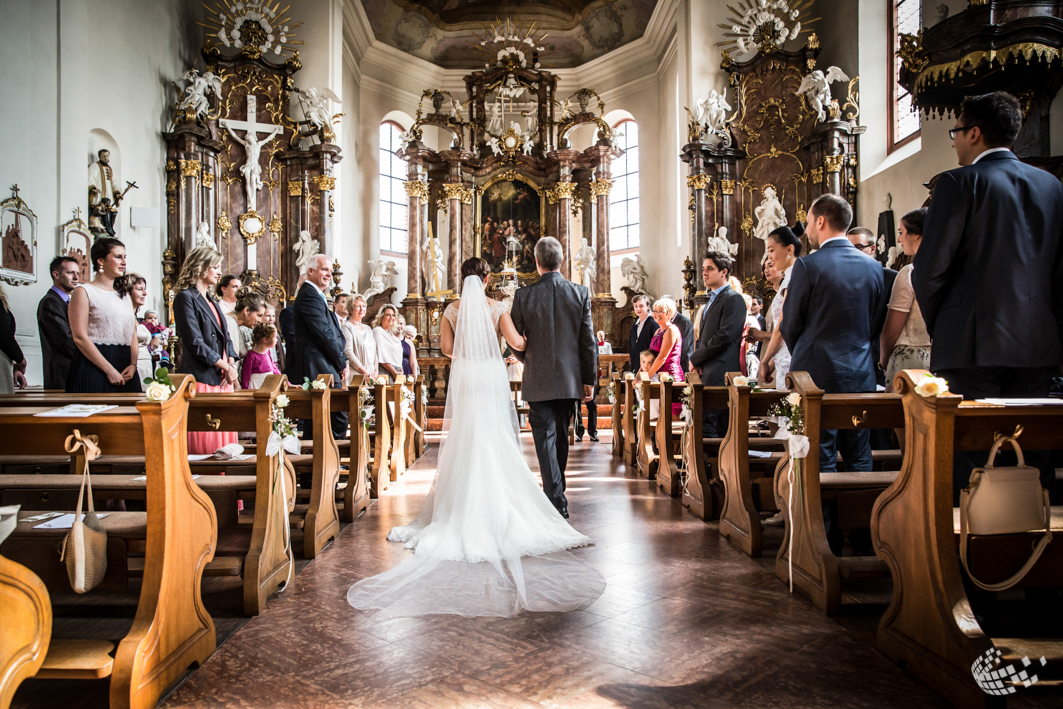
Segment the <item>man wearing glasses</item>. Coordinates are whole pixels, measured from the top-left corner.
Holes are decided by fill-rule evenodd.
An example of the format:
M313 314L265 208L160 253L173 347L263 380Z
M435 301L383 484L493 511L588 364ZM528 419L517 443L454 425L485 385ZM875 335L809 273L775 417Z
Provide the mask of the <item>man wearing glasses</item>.
M883 266L883 291L875 312L871 330L872 339L871 344L873 360L875 364L875 375L877 385L885 387L885 371L879 366L880 335L885 322L889 302L898 271ZM877 244L875 235L869 228L857 226L850 229L847 233L848 240L860 251L865 255L877 259Z

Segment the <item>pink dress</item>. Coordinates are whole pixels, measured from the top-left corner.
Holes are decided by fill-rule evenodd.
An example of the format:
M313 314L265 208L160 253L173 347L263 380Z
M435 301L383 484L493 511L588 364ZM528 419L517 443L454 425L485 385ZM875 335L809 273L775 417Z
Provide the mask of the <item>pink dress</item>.
M252 349L248 351L243 361L241 372L241 389L256 389L260 387L262 376L255 377L254 375L280 374L279 369L270 355L271 350L264 354L260 354Z
M188 439L188 451L189 455L200 454L212 454L225 445L238 442L239 435L236 431L226 432L199 431L199 432L189 431L187 435ZM233 385L227 382L219 386L211 385L196 381L196 392L203 393L233 392ZM225 325L213 302L208 298L207 303L220 326L224 329Z
M682 336L678 331L675 336L675 341L664 362L658 372L663 372L672 376L675 382L685 381L680 359L680 354L682 350ZM661 350L664 336L666 329L657 329L649 346L650 350L659 354ZM672 414L677 417L681 415L682 409L682 403L672 402Z

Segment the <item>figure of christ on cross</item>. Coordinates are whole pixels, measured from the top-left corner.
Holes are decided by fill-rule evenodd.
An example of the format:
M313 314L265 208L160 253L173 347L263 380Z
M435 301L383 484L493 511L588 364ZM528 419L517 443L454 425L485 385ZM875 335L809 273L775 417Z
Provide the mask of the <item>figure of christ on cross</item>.
M246 199L246 212L256 212L257 194L263 183L261 176L262 170L259 162L261 147L270 142L283 130L283 126L257 122L257 97L252 93L247 94L247 120L242 121L223 119L220 122L227 130L234 140L244 147L246 159L240 169L245 181ZM245 130L245 138L240 138L233 130ZM259 141L258 137L259 132L266 132L266 136Z

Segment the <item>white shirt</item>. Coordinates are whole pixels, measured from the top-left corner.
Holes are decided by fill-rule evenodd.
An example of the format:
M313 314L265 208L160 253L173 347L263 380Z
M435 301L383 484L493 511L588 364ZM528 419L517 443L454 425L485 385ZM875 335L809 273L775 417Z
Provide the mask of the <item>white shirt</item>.
M993 153L1002 152L1010 152L1010 149L1005 147L999 147L997 148L991 148L986 150L981 153L973 160L971 164L975 164L984 157Z
M636 332L636 338L641 337L641 331L645 322L650 319L648 314L647 316L643 318L637 323Z

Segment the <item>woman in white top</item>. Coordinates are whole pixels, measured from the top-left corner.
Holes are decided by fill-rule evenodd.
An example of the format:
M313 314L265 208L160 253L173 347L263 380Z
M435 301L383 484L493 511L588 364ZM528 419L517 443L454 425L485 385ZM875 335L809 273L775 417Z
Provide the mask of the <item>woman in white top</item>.
M786 390L786 376L790 367L790 353L783 339L780 328L782 317L782 311L793 265L801 254L802 244L799 237L803 232L803 226L798 222L794 228L783 226L771 232L766 242L766 250L776 269L782 273L782 280L778 287L778 293L771 305L773 329L770 339L760 359L760 372L764 378L773 376L776 390Z
M365 297L355 294L347 297L346 308L349 318L341 325L345 340L345 353L348 363L348 379L343 383L347 386L355 375L376 378L378 370L376 340L372 329L363 322L367 307Z
M911 284L913 265L909 264L901 269L895 280L880 341L880 363L886 373L886 392L893 392L893 378L903 369L928 369L930 364L931 341ZM927 209L921 208L905 214L901 219L898 241L905 254L914 257L921 245L923 226Z
M393 381L396 377L402 374L402 368L403 350L400 337L394 334L393 331L398 315L397 309L394 305L386 304L377 313L373 323L373 332L376 346L379 374L389 375Z
M126 273L126 254L124 244L117 239L106 237L95 241L90 250L90 259L96 274L93 280L77 287L72 293L68 311L71 332L77 348L71 367L67 388L69 393L102 393L139 392L143 390L137 374L138 345L135 314L123 293L115 289L115 281Z
M144 324L138 322L136 328L138 343L138 355L137 359L138 381L154 377L154 368L150 348L152 334ZM121 279L121 286L116 280L116 288L128 294L130 298L135 317L139 310L146 303L147 295L146 279L138 273L128 273Z
M239 290L234 310L225 315L228 332L234 348L238 357L236 365L239 383L239 375L242 369L242 363L243 359L251 348L251 329L261 321L265 308L265 299L261 294L249 287L244 287Z
M237 276L231 274L227 274L220 279L214 291L218 297L218 305L223 315L227 315L235 309L238 295L238 291L242 288L241 282Z

